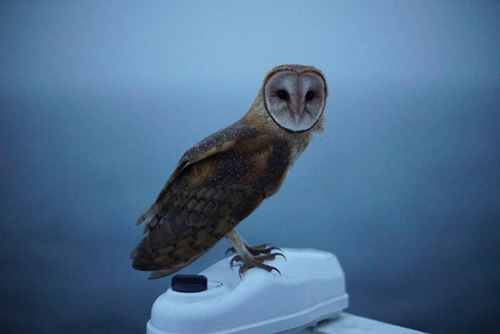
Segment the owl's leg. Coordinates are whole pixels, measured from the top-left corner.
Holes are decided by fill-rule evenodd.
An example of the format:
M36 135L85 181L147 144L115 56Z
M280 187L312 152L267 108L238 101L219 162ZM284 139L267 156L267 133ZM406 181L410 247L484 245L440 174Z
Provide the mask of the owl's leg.
M276 256L285 256L281 253L271 253L272 249L279 249L275 247L269 247L265 244L257 247L249 247L238 233L234 229L226 235L226 237L232 245L232 249L238 254L231 259L230 265L232 266L234 262L240 262L243 264L239 270L240 277L249 269L255 267L263 269L269 272L275 270L281 274L277 268L262 263L267 260L274 260Z

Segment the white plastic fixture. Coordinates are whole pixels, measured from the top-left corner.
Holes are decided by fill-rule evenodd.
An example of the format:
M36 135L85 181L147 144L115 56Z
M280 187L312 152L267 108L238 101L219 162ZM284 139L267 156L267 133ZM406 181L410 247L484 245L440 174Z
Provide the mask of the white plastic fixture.
M266 263L279 269L282 275L274 271L270 273L262 269L252 268L239 278L238 267L231 269L229 263L230 257L220 261L200 273L208 278L208 290L193 293L179 292L169 289L156 300L152 308L151 320L147 324L147 334L222 333L295 333L324 319L337 317L348 305L348 297L345 287L345 277L337 259L332 253L309 249L283 249L286 260L280 257Z

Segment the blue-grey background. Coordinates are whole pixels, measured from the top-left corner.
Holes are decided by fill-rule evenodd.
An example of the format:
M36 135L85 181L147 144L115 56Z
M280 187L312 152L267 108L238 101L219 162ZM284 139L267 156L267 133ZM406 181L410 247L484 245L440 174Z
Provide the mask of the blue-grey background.
M345 269L352 313L433 333L499 333L500 245L500 3L492 1L187 2L139 2L63 1L29 2L19 1L0 4L0 202L0 322L3 333L143 333L153 300L169 286L169 279L147 281L147 274L132 270L128 256L142 234L132 223L152 203L183 152L205 136L237 120L248 110L267 71L280 63L314 64L326 74L331 92L327 107L327 126L297 162L280 192L238 227L249 243L271 242L282 247L312 247L335 252ZM224 241L182 272L194 274L221 258L228 244Z

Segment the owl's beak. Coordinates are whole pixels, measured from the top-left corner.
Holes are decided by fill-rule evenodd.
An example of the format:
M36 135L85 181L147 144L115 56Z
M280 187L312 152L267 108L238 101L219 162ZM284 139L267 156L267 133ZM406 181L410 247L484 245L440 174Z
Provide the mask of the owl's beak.
M303 99L297 98L293 99L289 105L289 110L293 120L297 123L302 118L305 108L305 102Z

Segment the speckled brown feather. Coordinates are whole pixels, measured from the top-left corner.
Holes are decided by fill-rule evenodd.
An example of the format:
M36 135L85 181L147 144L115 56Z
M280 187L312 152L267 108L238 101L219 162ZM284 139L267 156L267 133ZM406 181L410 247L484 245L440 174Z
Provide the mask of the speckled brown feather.
M258 207L263 200L271 195L280 187L289 166L289 148L285 140L272 134L260 133L243 119L233 125L210 136L185 153L174 172L158 197L156 203L140 218L139 223L149 215L153 216L145 228L146 236L132 254L134 268L139 270L158 271L152 278L162 277L181 269L204 253Z

